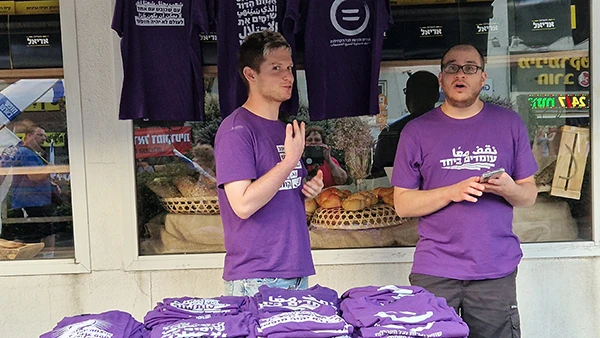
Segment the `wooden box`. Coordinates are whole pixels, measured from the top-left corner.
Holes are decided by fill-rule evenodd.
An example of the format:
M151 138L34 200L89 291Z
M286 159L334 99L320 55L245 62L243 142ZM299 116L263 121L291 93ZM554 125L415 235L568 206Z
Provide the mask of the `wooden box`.
M552 185L551 195L561 197L575 199L580 199L581 193L581 189L590 147L590 135L589 128L584 128L564 125L562 128L562 133Z

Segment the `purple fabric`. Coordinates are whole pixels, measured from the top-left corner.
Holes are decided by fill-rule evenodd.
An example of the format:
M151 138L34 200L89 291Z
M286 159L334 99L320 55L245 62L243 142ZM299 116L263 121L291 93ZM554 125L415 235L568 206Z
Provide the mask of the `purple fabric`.
M423 293L429 293L424 288L417 286L408 286L387 285L383 286L367 286L351 288L343 293L341 297L342 301L347 298L358 298L365 297L371 300L386 302L394 301L403 297Z
M258 294L254 296L258 304L258 311L259 315L266 314L273 314L286 312L306 310L316 312L323 315L334 315L338 313L338 295L335 290L317 285L305 290L289 290L277 288L271 288L267 286L260 286Z
M385 32L392 23L389 4L389 0L339 1L329 0L307 1L305 29L305 54L304 63L306 74L310 115L311 120L319 120L379 113L378 102L378 84L382 46Z
M432 322L422 325L417 325L407 324L384 326L360 328L360 333L363 338L398 337L420 337L427 338L431 337L452 338L467 338L469 333L469 327L463 322L443 322Z
M460 120L450 118L437 108L408 123L401 135L395 159L392 184L401 188L429 190L453 184L473 176L478 176L488 170L503 167L514 180L527 178L538 170L532 153L526 127L517 112L486 103L481 112L471 118ZM437 212L420 218L418 229L420 238L415 251L412 272L462 280L474 280L500 278L514 272L522 256L519 240L512 230L513 208L507 201L497 195L484 193L477 203L466 202L452 203Z
M340 305L342 316L348 323L356 327L355 336L363 337L467 337L469 332L467 325L456 313L453 308L448 306L445 299L434 295L420 287L386 285L388 286L369 286L353 288L343 293Z
M335 336L339 336L353 332L353 327L344 321L344 319L336 315L330 316L321 315L311 311L295 311L293 312L284 312L265 318L259 319L259 324L256 328L256 335L259 337L301 337L305 338L314 337L322 337L329 338Z
M223 120L217 132L215 143L215 154L217 173L218 195L223 226L226 252L223 279L228 280L269 277L284 278L296 278L315 274L312 258L309 235L305 217L304 197L301 191L303 178L307 175L306 170L300 161L274 197L264 206L246 220L239 218L232 209L223 188L225 183L243 180L254 180L264 175L279 163L284 155L285 124L280 121L267 120L252 113L241 106L229 116Z
M153 310L148 312L144 318L144 323L146 327L151 329L157 325L171 323L185 319L197 319L202 320L225 315L236 315L244 311L248 311L249 297L225 296L211 298L193 298L189 297L173 298L167 298L157 304Z
M203 116L203 105L204 95L199 32L209 30L205 0L153 0L147 1L117 0L112 23L112 27L121 38L121 51L124 75L119 112L119 119L138 119L184 121L202 120Z
M399 324L407 324L424 325L428 323L444 321L447 322L460 322L462 321L453 308L449 307L444 299L440 297L436 297L430 293L424 293L416 295L404 297L394 302L384 303L371 300L364 297L355 299L351 298L344 300L341 304L343 316L349 323L355 326L364 327ZM353 317L347 317L346 313L351 313Z
M246 101L248 93L247 89L238 71L238 62L237 53L241 44L246 36L259 31L268 30L279 32L283 35L293 48L294 44L294 28L298 19L298 0L272 0L259 2L255 1L217 1L217 27L218 45L218 75L219 97L221 116L226 117ZM283 103L280 109L292 115L296 113L298 108L298 96L296 84L294 85L293 93L291 99Z
M213 338L224 337L232 338L243 337L254 337L254 320L250 313L242 313L237 315L212 317L205 319L191 319L183 320L173 323L158 325L151 330L150 338L164 338L187 337L209 337Z
M40 338L59 338L63 337L98 338L145 338L146 331L142 323L135 320L130 314L119 311L109 311L99 314L79 315L70 317L66 317L59 322L52 331L41 335Z

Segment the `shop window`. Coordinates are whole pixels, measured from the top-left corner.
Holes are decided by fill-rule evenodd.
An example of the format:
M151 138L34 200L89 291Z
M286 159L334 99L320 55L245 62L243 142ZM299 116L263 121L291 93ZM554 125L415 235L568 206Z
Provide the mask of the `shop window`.
M0 149L0 260L36 260L73 259L75 255L70 169L69 134L67 123L67 96L63 74L63 60L61 38L61 23L58 2L45 1L44 6L30 7L21 2L11 2L1 9L6 10L0 17Z
M381 168L376 174L372 159L376 157L378 140L398 138L387 127L408 114L404 93L408 77L421 70L438 75L441 54L455 42L475 43L486 55L488 80L481 93L481 99L516 110L527 125L532 147L539 169L535 176L538 192L537 204L527 209L515 209L514 230L523 242L564 242L592 240L590 156L590 126L591 114L589 38L589 1L557 1L497 0L472 2L456 1L391 1L396 25L388 32L384 46L379 91L380 115L311 122L304 75L301 65L296 78L300 92L301 103L298 118L321 127L334 156L349 177L339 188L354 191L389 187L389 168ZM223 233L214 186L193 168L194 162L211 175L215 171L212 153L215 133L221 120L218 105L218 89L213 68L207 67L205 111L206 121L173 123L134 122L137 194L137 224L140 255L223 252ZM306 216L314 250L353 248L409 247L417 243L417 219L402 219L395 215L388 200L381 196L379 203L361 211L319 208ZM344 142L335 137L343 132L349 143L354 143L355 148L344 148ZM357 142L361 130L367 130L370 142ZM368 143L367 152L358 151L356 146ZM312 152L305 157L319 158L319 153ZM443 102L445 96L441 93L437 106Z

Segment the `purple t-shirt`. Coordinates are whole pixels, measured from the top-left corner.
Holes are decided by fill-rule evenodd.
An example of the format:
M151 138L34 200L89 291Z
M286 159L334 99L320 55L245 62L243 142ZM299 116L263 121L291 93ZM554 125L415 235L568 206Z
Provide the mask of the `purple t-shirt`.
M316 312L323 315L333 315L338 314L338 295L336 291L330 288L324 287L317 284L305 290L290 290L278 288L272 288L265 285L261 286L258 293L254 297L257 302L258 311L259 315L271 315L277 313L299 311L306 310Z
M300 161L271 200L246 220L239 218L232 209L223 188L224 183L246 180L255 180L263 176L280 162L284 156L285 124L279 120L275 121L265 119L256 115L241 106L223 120L217 132L215 142L215 154L217 173L218 195L224 231L226 253L223 279L231 280L266 277L295 278L314 274L309 235L305 218L304 197L301 191L306 170Z
M59 338L63 337L100 338L142 338L146 337L146 331L142 323L135 320L130 314L120 311L108 311L100 314L79 315L65 318L59 322L53 330L40 336L40 338Z
M248 35L265 30L270 30L281 33L294 49L294 30L298 16L298 0L278 0L262 1L238 0L236 1L218 1L216 20L218 41L217 45L218 61L218 79L220 111L222 117L226 117L245 102L248 96L248 91L238 71L238 58L237 54L243 41ZM292 115L296 114L298 107L298 96L296 82L294 82L292 98L281 105L280 110Z
M116 0L112 27L121 38L121 49L124 75L119 114L119 119L138 119L182 121L202 120L204 95L199 31L209 31L205 0Z
M328 338L336 336L346 335L352 333L353 327L346 322L343 318L337 315L324 315L311 311L304 311L285 312L272 315L272 316L259 319L259 324L256 328L256 336L262 337L311 338L309 337L322 338Z
M147 328L152 328L160 324L171 323L184 319L205 319L217 316L231 315L235 315L247 310L254 310L254 308L248 308L250 299L249 297L239 296L223 296L211 298L195 298L191 297L171 298L167 298L157 304L153 310L148 312L144 318L144 323Z
M379 113L378 102L378 83L384 34L392 22L388 0L340 1L322 0L307 2L305 29L305 53L304 64L306 73L309 107L311 120L319 120Z
M149 337L154 338L195 337L216 337L239 338L254 337L255 325L255 320L250 313L241 313L236 315L212 317L204 319L187 319L172 323L158 325L153 328Z
M439 107L408 123L401 135L395 159L392 184L401 188L428 190L454 184L473 176L478 176L491 169L503 168L515 180L523 179L533 175L538 169L532 153L526 127L517 112L487 103L478 114L468 119L454 119L444 114ZM476 203L467 202L451 203L438 211L420 218L418 229L420 239L416 247L412 272L464 280L474 280L500 278L509 275L517 266L522 256L519 239L512 231L513 207L502 197L485 192Z

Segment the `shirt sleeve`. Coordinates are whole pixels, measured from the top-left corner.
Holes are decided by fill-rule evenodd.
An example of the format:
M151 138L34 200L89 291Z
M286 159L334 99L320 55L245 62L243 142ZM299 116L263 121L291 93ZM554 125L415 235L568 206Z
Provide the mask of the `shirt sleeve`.
M124 33L124 18L123 18L125 14L125 0L116 0L111 27L118 35L120 37L122 37Z
M422 178L420 169L423 164L421 147L418 144L418 140L414 137L410 127L408 125L401 134L396 152L393 169L391 182L393 186L409 189L415 189L420 187L422 182Z
M538 168L537 162L535 160L531 147L527 129L523 121L517 116L516 148L514 166L512 178L516 180L524 179L533 175L537 172Z
M217 183L219 188L223 188L224 184L237 181L246 180L253 180L257 179L256 162L254 144L252 140L252 136L247 128L237 127L218 135L215 141L215 151Z

